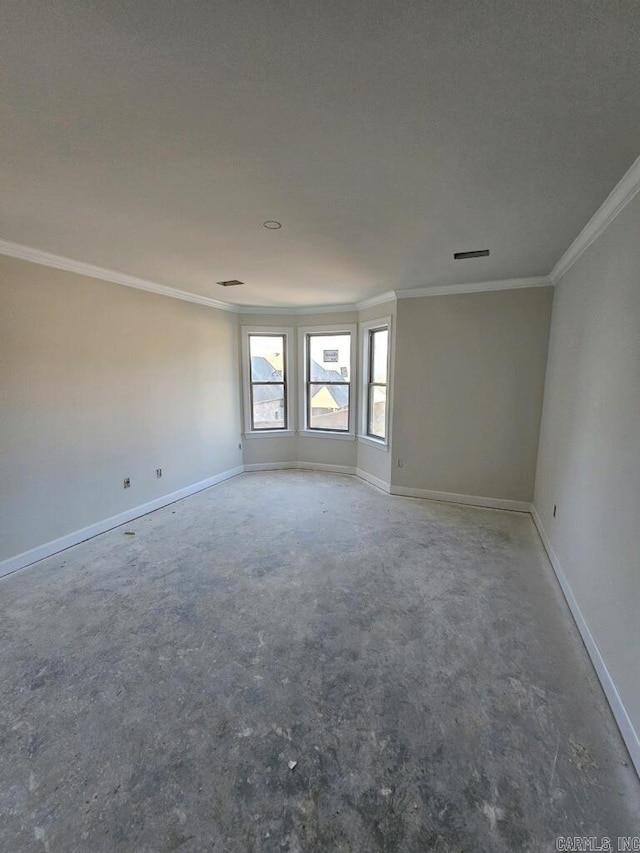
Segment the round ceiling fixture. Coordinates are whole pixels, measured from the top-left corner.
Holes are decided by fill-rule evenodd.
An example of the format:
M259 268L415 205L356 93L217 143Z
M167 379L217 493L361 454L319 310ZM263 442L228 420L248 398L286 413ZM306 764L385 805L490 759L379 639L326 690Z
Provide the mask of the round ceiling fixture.
M268 220L263 223L263 227L270 230L276 230L281 228L282 226L280 222L273 220Z

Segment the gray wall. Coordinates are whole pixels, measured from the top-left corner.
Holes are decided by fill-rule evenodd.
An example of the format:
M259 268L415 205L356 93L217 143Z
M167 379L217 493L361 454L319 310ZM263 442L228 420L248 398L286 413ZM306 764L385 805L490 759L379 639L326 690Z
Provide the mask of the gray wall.
M557 285L553 315L535 495L535 506L554 552L637 733L640 726L640 489L640 202L639 194L579 259ZM553 518L553 504L558 504L557 518Z
M548 287L403 299L397 305L393 434L392 486L527 502L533 498L537 450L553 289ZM404 460L404 468L397 467L398 459Z
M242 464L240 442L240 415L236 315L0 256L0 561ZM122 479L131 476L131 489L123 490ZM163 479L156 479L155 468L163 468Z

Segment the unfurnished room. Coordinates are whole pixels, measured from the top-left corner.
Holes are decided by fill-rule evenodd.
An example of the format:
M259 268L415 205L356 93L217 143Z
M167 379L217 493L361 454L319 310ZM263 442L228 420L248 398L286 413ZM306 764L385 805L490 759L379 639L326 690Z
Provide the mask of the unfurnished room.
M2 0L0 11L0 848L8 853L485 853L640 850L640 3L636 0L261 0Z

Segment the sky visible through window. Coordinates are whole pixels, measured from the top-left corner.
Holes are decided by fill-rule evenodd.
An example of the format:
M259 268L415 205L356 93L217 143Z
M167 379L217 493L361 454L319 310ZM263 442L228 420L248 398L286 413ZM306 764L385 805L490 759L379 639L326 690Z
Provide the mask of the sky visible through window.
M332 381L350 381L351 351L350 334L341 335L314 335L310 336L309 356L311 361L311 380L327 378L323 375L314 375L314 363L325 371L334 371L339 375L332 377Z

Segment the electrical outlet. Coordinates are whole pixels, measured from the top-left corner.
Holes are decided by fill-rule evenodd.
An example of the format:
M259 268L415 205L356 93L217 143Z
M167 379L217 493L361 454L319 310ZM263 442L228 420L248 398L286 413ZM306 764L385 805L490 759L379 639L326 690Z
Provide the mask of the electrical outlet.
M404 460L402 459L398 459L397 461L397 465L399 468L403 468L404 466Z
M553 511L553 516L555 519L557 512L557 505L554 504Z
M161 468L157 468L156 471L156 476L157 478L161 478L162 476L162 470Z
M123 481L123 486L125 489L130 488L131 483L129 477L125 477Z

